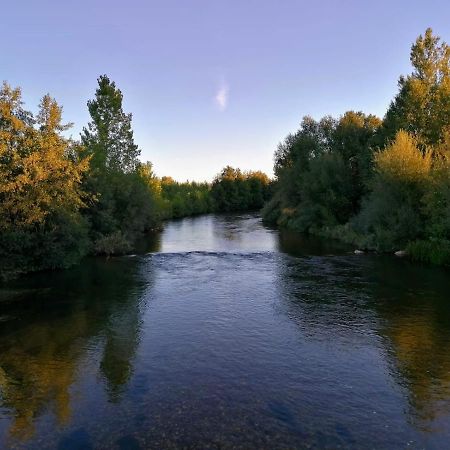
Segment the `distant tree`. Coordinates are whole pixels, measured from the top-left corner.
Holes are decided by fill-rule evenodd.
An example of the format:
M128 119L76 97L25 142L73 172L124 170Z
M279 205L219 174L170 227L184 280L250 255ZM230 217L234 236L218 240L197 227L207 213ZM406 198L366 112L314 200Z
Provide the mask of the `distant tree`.
M164 212L166 218L177 218L204 213L208 213L212 211L212 203L210 185L206 183L187 182L181 183L177 182L170 177L162 177L161 181L162 197L164 201Z
M300 231L308 231L319 230L323 227L328 227L343 224L348 221L352 211L352 201L353 197L351 171L340 154L336 152L330 152L319 156L311 160L308 171L304 173L301 184L302 200L297 206L297 212L293 219L296 228Z
M269 198L271 193L271 181L268 176L264 173L260 171L250 171L245 174L245 182L248 186L249 195L248 208L251 210L257 210L261 209Z
M252 210L261 209L268 198L270 181L266 174L259 172L248 172L244 173L239 169L235 169L230 166L226 166L214 180L211 189L211 195L213 199L215 210L224 212Z
M246 199L242 198L244 177L241 171L230 166L226 166L219 175L217 175L212 184L212 189L211 194L214 200L215 208L219 211L223 211L227 212L242 209L247 209Z

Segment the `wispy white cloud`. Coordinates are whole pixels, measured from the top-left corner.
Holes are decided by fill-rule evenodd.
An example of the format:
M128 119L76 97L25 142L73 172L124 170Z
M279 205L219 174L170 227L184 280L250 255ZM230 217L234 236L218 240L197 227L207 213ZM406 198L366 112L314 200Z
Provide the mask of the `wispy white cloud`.
M229 87L225 81L222 81L216 94L214 98L216 104L220 111L224 111L227 108L229 95Z

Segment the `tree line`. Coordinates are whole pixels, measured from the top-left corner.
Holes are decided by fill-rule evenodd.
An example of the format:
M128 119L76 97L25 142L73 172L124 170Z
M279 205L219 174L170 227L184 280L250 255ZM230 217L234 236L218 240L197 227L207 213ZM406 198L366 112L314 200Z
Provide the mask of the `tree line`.
M420 35L412 46L410 56L413 72L399 78L398 91L383 119L360 112L348 111L337 119L328 116L316 121L310 117L304 117L297 132L288 135L276 150L274 158L275 183L273 187L274 195L264 208L263 215L266 221L303 232L340 239L354 244L362 249L386 252L404 250L414 259L440 264L450 264L450 47L428 28L424 35Z
M20 88L13 88L5 82L0 92L0 278L38 270L70 267L89 254L122 254L132 251L134 243L142 234L159 228L165 219L218 211L243 211L263 208L264 221L300 231L343 240L367 250L390 251L405 249L414 259L441 264L450 264L450 47L429 29L412 45L410 57L413 70L409 75L400 77L396 95L383 118L350 110L338 118L327 116L319 120L304 117L297 132L289 134L276 150L274 158L274 183L262 172L246 172L227 166L216 177L212 183L177 182L169 177L156 178L151 163L140 161L140 150L134 141L131 115L123 111L123 94L106 75L100 76L94 98L87 103L91 119L77 141L64 134L72 126L62 122L62 107L49 95L43 96L36 115L24 108Z
M95 97L87 103L91 119L82 132L79 141L66 137L65 132L73 125L63 123L61 106L49 95L42 97L37 115L25 109L20 88L13 88L5 82L0 92L0 279L37 270L65 268L77 263L87 254L107 255L124 254L131 251L136 240L145 233L160 228L162 220L215 211L229 211L261 208L267 196L269 179L260 172L243 173L229 167L216 177L212 184L191 182L179 183L168 177L156 178L151 162L140 162L140 148L135 144L131 122L133 116L122 111L123 95L112 80L105 75L99 77ZM223 200L228 194L234 196L231 202Z

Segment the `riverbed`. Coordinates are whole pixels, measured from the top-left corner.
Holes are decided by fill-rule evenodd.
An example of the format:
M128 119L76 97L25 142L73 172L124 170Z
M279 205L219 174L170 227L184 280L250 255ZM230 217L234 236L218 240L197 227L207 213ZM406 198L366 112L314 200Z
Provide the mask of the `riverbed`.
M136 255L106 259L90 258L71 270L31 275L0 288L0 444L1 448L119 449L206 448L210 449L367 448L449 448L450 438L450 280L448 271L414 264L392 256L354 255L350 247L266 228L257 214L208 215L168 222L162 232L142 242Z

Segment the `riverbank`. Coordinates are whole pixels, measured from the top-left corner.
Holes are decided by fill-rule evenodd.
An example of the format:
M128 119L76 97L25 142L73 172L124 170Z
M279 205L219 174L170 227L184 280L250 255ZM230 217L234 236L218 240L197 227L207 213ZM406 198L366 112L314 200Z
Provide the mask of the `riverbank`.
M373 236L364 235L355 231L351 224L345 224L332 227L327 227L319 228L311 227L308 232L311 236L315 236L322 239L330 239L341 242L352 247L356 253L373 253L394 255L398 257L403 257L417 263L447 267L450 267L450 241L443 239L418 240L407 242L400 246L387 250L379 247L376 243L376 238ZM282 225L266 219L265 223L271 226L296 232L302 232L295 225L286 218L280 220Z

